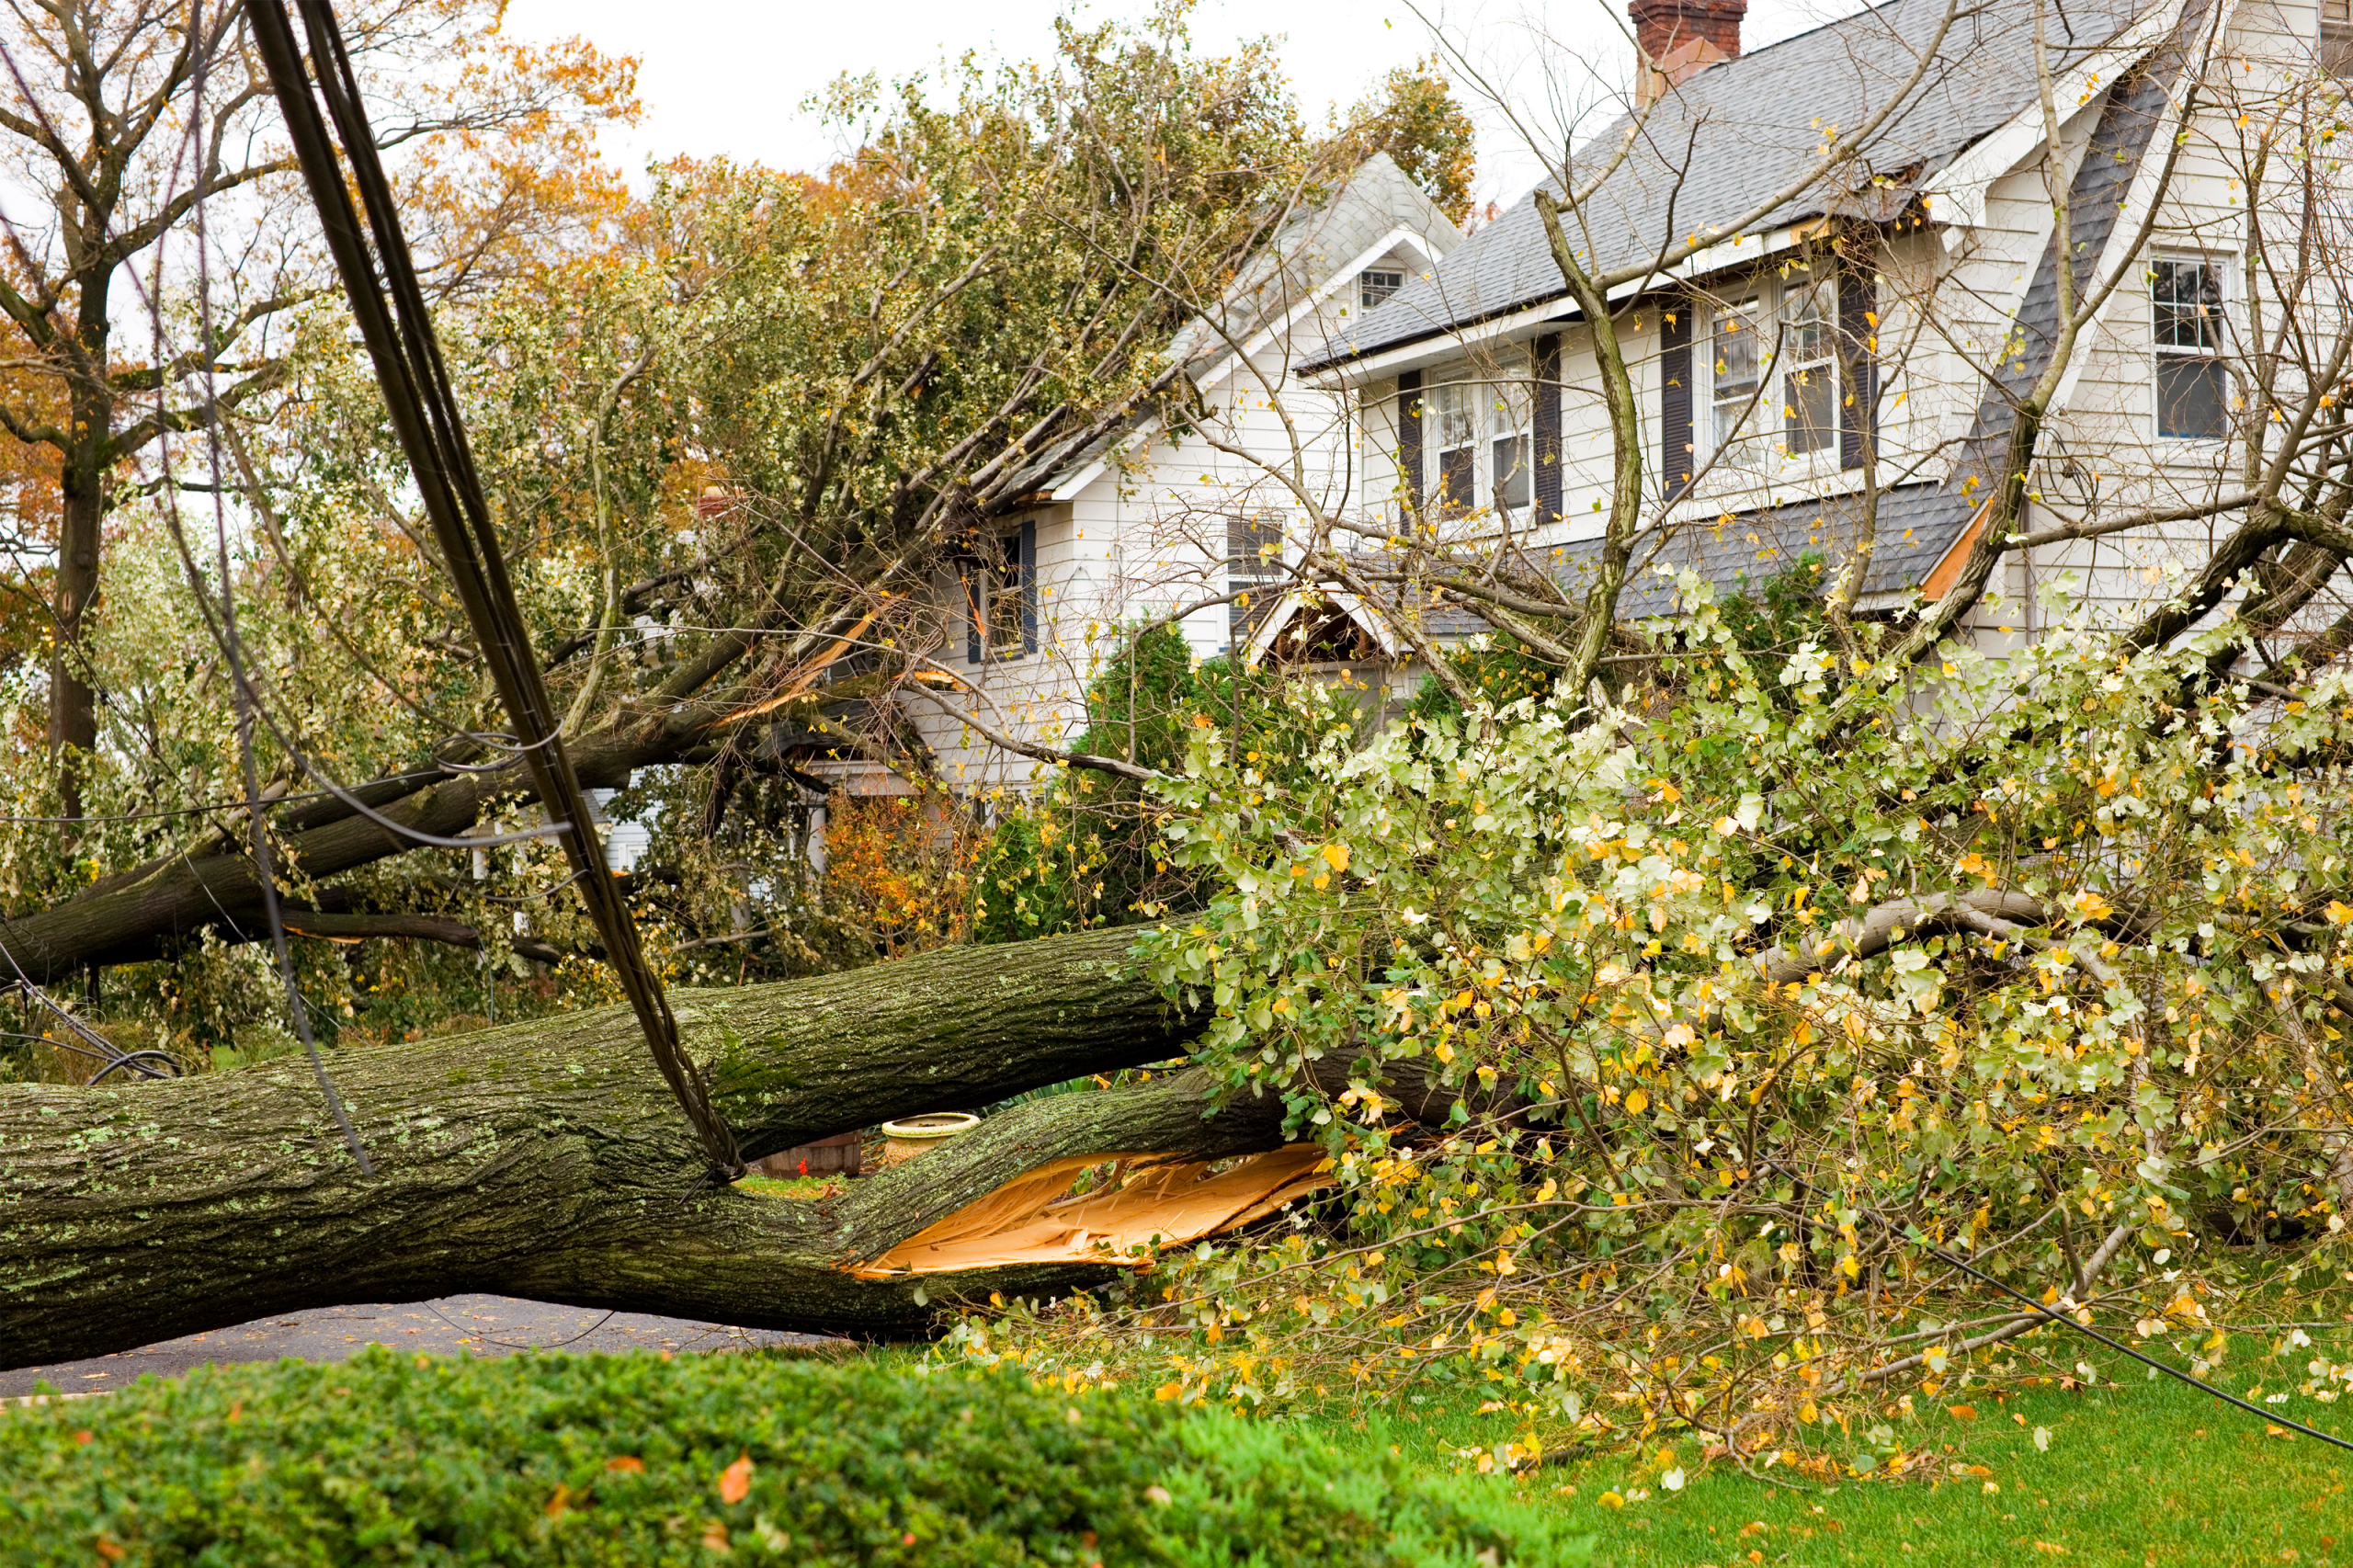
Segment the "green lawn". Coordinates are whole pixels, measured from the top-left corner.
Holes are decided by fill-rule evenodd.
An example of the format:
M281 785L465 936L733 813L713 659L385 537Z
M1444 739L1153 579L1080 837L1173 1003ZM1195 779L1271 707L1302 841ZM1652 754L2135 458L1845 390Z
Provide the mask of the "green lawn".
M1613 1456L1538 1471L1515 1483L1519 1494L1598 1538L1597 1562L1618 1568L1702 1564L1987 1563L2152 1564L2213 1568L2253 1563L2353 1564L2353 1454L2307 1438L2267 1435L2266 1423L2170 1380L2140 1381L2141 1367L2115 1358L2136 1381L2069 1392L2052 1385L1995 1400L1977 1390L1961 1397L1978 1412L1973 1420L1954 1419L1939 1402L1915 1419L1892 1422L1906 1446L1932 1445L1945 1475L1788 1490L1761 1483L1725 1465L1703 1466L1688 1440L1676 1455L1688 1475L1678 1493L1662 1487L1658 1457ZM1421 1421L1403 1420L1385 1435L1434 1468L1461 1464L1453 1449L1501 1442L1514 1435L1503 1417L1470 1415L1433 1399ZM2353 1437L2353 1409L2297 1395L2279 1409L2317 1428ZM2225 1369L2225 1386L2243 1393L2257 1373L2245 1363ZM1991 1475L1950 1476L1953 1465L1984 1467ZM2035 1447L2035 1428L2049 1432L2047 1450ZM1375 1431L1355 1428L1354 1441L1374 1441Z

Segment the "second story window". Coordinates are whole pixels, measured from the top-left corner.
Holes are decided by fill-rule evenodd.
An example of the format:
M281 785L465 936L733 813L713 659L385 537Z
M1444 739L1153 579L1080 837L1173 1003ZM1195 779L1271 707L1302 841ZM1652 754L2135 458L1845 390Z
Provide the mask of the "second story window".
M1790 454L1800 455L1834 448L1837 441L1837 370L1835 344L1836 312L1835 287L1828 279L1785 283L1781 311L1782 333L1779 363L1785 443Z
M2319 51L2322 66L2326 70L2339 75L2347 74L2348 65L2353 65L2353 0L2319 0Z
M1435 457L1436 508L1440 516L1459 515L1477 505L1478 388L1461 381L1450 381L1436 388L1429 395L1427 418Z
M1711 449L1725 447L1740 435L1757 394L1763 349L1759 340L1758 301L1753 298L1715 312L1711 343L1712 417L1709 436Z
M1024 521L1015 533L984 536L976 540L961 572L966 597L968 661L974 664L1016 658L1036 650L1038 622L1035 575L1036 524Z
M2159 258L2151 267L2156 431L2161 438L2215 439L2226 434L2227 375L2222 359L2222 296L2218 266L2207 259Z
M1499 511L1515 511L1529 506L1531 498L1533 446L1530 429L1533 403L1529 382L1523 376L1492 387L1489 400L1490 437L1489 502Z
M1375 267L1359 272L1358 282L1359 309L1370 310L1383 302L1404 288L1406 275L1403 269Z

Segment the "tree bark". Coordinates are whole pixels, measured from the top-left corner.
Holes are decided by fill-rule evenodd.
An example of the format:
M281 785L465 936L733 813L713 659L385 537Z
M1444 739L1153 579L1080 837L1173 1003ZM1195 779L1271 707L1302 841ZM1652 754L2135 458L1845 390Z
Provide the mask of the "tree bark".
M1206 1159L1278 1147L1282 1111L1272 1095L1206 1117L1201 1075L1188 1072L1126 1089L1041 1097L832 1200L804 1203L696 1187L704 1165L693 1134L644 1054L627 1008L610 1006L457 1037L335 1055L331 1069L379 1175L359 1176L300 1057L131 1087L0 1086L0 1365L23 1366L101 1353L301 1308L486 1290L581 1305L718 1318L747 1325L878 1334L919 1331L940 1298L986 1290L1056 1292L1105 1278L1102 1264L1049 1265L866 1282L845 1272L1031 1168L1067 1155L1162 1151ZM1126 956L1132 930L946 951L846 974L758 987L674 993L681 1029L750 1158L902 1115L983 1107L1024 1089L1181 1054L1199 1020L1176 1016Z

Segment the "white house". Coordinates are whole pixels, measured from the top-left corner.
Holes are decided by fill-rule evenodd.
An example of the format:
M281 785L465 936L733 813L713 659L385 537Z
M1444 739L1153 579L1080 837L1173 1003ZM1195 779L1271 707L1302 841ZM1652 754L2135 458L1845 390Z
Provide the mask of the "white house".
M1648 103L1583 144L1574 178L1594 183L1567 228L1586 268L1638 270L1614 292L1644 430L1648 503L1622 615L1673 608L1658 563L1691 568L1723 588L1771 577L1818 551L1834 574L1874 516L1859 611L1887 613L1949 585L1976 540L2020 392L2052 365L2060 315L2060 212L2078 293L2101 275L2121 275L2065 363L2029 483L2029 532L2076 526L2092 536L2010 553L1972 625L1987 644L2034 631L2037 589L2066 573L2109 614L2140 614L2198 566L2266 434L2247 402L2256 358L2303 327L2323 361L2353 293L2343 196L2331 146L2347 0L1897 0L1752 52L1740 46L1745 0L1635 0L1636 34L1660 65ZM1356 403L1359 516L1502 544L1573 586L1604 528L1612 452L1591 330L1567 293L1531 196L1477 233L1369 314L1346 321L1302 377ZM1261 646L1298 618L1350 613L1350 600L1306 595L1258 631ZM1392 634L1357 605L1363 636L1402 660ZM1458 610L1431 619L1435 637L1486 629ZM2153 511L2180 516L2112 533L2096 528ZM2323 273L2299 294L2282 280L2297 266ZM2047 64L2053 136L2038 86L2037 58ZM2251 201L2248 182L2268 166L2274 183Z
M1299 487L1336 512L1360 506L1362 446L1351 397L1302 383L1294 372L1302 351L1317 348L1400 290L1426 280L1463 235L1388 156L1376 154L1334 197L1293 220L1228 293L1224 324L1198 320L1169 350L1203 366L1194 376L1207 415L1194 429L1142 419L1061 464L1026 475L1027 504L972 547L960 571L937 582L948 635L934 659L961 687L949 700L1007 733L1050 742L1070 735L1086 686L1121 628L1168 617L1202 658L1226 652L1247 619L1249 585L1278 572ZM999 750L944 709L909 704L942 779L961 793L1027 786L1038 768L1032 758ZM882 769L852 764L854 788L895 789Z

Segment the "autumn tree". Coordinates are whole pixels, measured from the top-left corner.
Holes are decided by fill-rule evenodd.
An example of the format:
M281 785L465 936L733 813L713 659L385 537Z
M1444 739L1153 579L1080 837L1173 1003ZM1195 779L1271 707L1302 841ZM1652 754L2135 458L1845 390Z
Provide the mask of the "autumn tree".
M0 426L17 443L51 452L59 497L49 577L51 647L49 735L64 815L79 817L100 722L86 633L99 592L108 517L126 496L155 482L137 466L165 435L195 430L280 388L288 373L284 314L322 291L317 256L296 239L300 198L239 6L149 0L71 0L17 9L6 39L9 77L0 115L0 159L18 190L42 193L47 210L11 222L0 302L23 347L0 401ZM576 44L520 48L498 33L496 7L472 0L388 0L355 9L349 28L355 62L384 100L383 140L407 162L430 274L444 290L477 286L524 250L553 241L609 196L585 153L596 120L633 114L631 67ZM209 297L193 327L172 320L198 278ZM188 227L201 203L210 219L200 260Z

